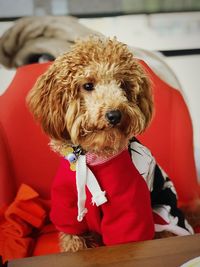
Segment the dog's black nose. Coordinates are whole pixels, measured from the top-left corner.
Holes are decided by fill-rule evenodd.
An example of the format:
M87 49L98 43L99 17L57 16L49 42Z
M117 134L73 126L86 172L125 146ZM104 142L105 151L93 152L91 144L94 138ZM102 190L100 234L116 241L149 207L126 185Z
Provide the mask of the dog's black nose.
M118 110L114 110L110 111L106 113L106 117L110 124L115 125L119 123L121 119L121 112Z

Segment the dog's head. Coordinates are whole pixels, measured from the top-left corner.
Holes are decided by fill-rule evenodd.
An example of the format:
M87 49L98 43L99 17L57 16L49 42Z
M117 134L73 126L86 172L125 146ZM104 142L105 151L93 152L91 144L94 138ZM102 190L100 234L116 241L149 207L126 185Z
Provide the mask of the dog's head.
M69 142L75 145L81 145L86 151L103 152L111 154L123 148L131 137L143 132L151 120L153 107L150 82L145 72L141 66L126 45L119 42L115 39L104 39L95 37L91 37L86 40L79 41L72 47L71 51L64 54L56 59L46 72L38 80L28 96L28 102L31 110L37 120L41 123L44 130L51 138L65 143Z

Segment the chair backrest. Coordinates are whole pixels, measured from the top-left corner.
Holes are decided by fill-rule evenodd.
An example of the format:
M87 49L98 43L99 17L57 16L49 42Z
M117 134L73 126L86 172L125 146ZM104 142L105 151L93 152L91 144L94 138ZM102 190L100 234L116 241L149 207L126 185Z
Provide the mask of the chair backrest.
M48 145L49 139L42 131L39 125L36 124L26 105L25 99L28 92L31 89L39 75L43 73L47 69L49 64L34 64L18 68L15 76L9 87L6 91L0 98L0 156L3 160L0 164L0 203L9 202L11 201L15 194L17 189L21 183L27 183L40 193L42 197L49 198L50 184L58 166L59 158L55 153L51 151Z
M149 74L153 83L153 87L155 108L155 116L150 126L140 138L141 141L149 147L159 163L173 181L179 197L179 205L194 205L199 200L200 192L200 188L198 182L196 168L194 158L193 135L193 131L191 119L187 106L180 92L163 81L143 62L142 63Z
M42 197L49 198L50 194L50 186L59 162L59 156L50 150L48 145L49 139L42 131L39 125L36 124L26 105L25 100L27 93L31 89L37 78L41 74L48 68L49 64L35 64L22 67L18 69L14 78L8 89L0 98L0 205L11 201L15 194L17 189L22 182L28 184L38 191ZM152 123L145 133L138 138L151 149L157 160L169 175L174 182L179 195L179 199L181 203L190 202L198 197L199 191L193 153L193 137L191 120L185 103L180 93L176 89L172 88L156 76L146 64L141 62L144 66L151 77L153 84L153 89L155 101L155 115Z

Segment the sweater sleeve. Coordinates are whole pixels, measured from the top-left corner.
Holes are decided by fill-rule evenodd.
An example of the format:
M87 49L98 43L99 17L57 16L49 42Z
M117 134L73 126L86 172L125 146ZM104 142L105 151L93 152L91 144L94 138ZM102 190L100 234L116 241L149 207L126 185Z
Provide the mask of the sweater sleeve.
M50 218L51 220L59 231L64 232L68 234L74 234L79 235L87 231L87 225L85 219L79 223L77 220L78 211L77 208L77 200L76 183L75 172L70 170L69 164L66 160L62 159L61 163L56 175L52 186L51 195L51 207Z

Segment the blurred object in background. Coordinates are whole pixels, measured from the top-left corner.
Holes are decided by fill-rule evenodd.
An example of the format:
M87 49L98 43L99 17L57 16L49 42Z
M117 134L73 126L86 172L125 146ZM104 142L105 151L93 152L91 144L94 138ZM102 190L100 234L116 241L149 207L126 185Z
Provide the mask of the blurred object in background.
M19 17L32 15L34 10L34 0L16 0L18 1L12 0L0 0L0 18L3 19L3 18L8 19L15 18Z
M0 63L0 96L4 93L13 79L15 75L16 72L15 69L5 69Z
M177 1L171 0L83 0L68 0L68 10L71 14L81 16L87 16L117 15L132 14L143 13L147 14L151 13L170 12L174 12L195 11L200 10L200 0L175 0Z
M95 29L108 36L112 36L116 35L118 39L130 45L150 50L155 50L164 52L171 51L176 51L178 54L178 50L195 49L200 49L200 12L187 12L185 13L174 13L152 14L147 15L143 14L139 15L129 15L100 18L81 18L80 21L86 26ZM170 53L166 55L174 55Z
M41 0L16 0L0 0L0 18L15 18L25 16L31 16L35 15L39 16L50 15L74 15L80 17L95 17L100 16L132 14L143 13L148 14L152 13L169 12L200 11L200 1L198 0L132 0Z
M171 68L166 64L164 56L161 53L143 49L135 47L130 47L131 50L135 57L141 59L145 61L158 76L159 77L164 81L174 88L179 88L181 91L181 85L175 74Z
M16 21L13 26L4 33L0 39L0 63L8 68L18 67L24 65L36 62L42 62L49 61L53 60L61 54L69 50L70 47L75 41L78 38L84 37L95 33L94 31L79 23L75 17L67 16L66 17L60 16L44 16L40 17L28 17L22 18Z

